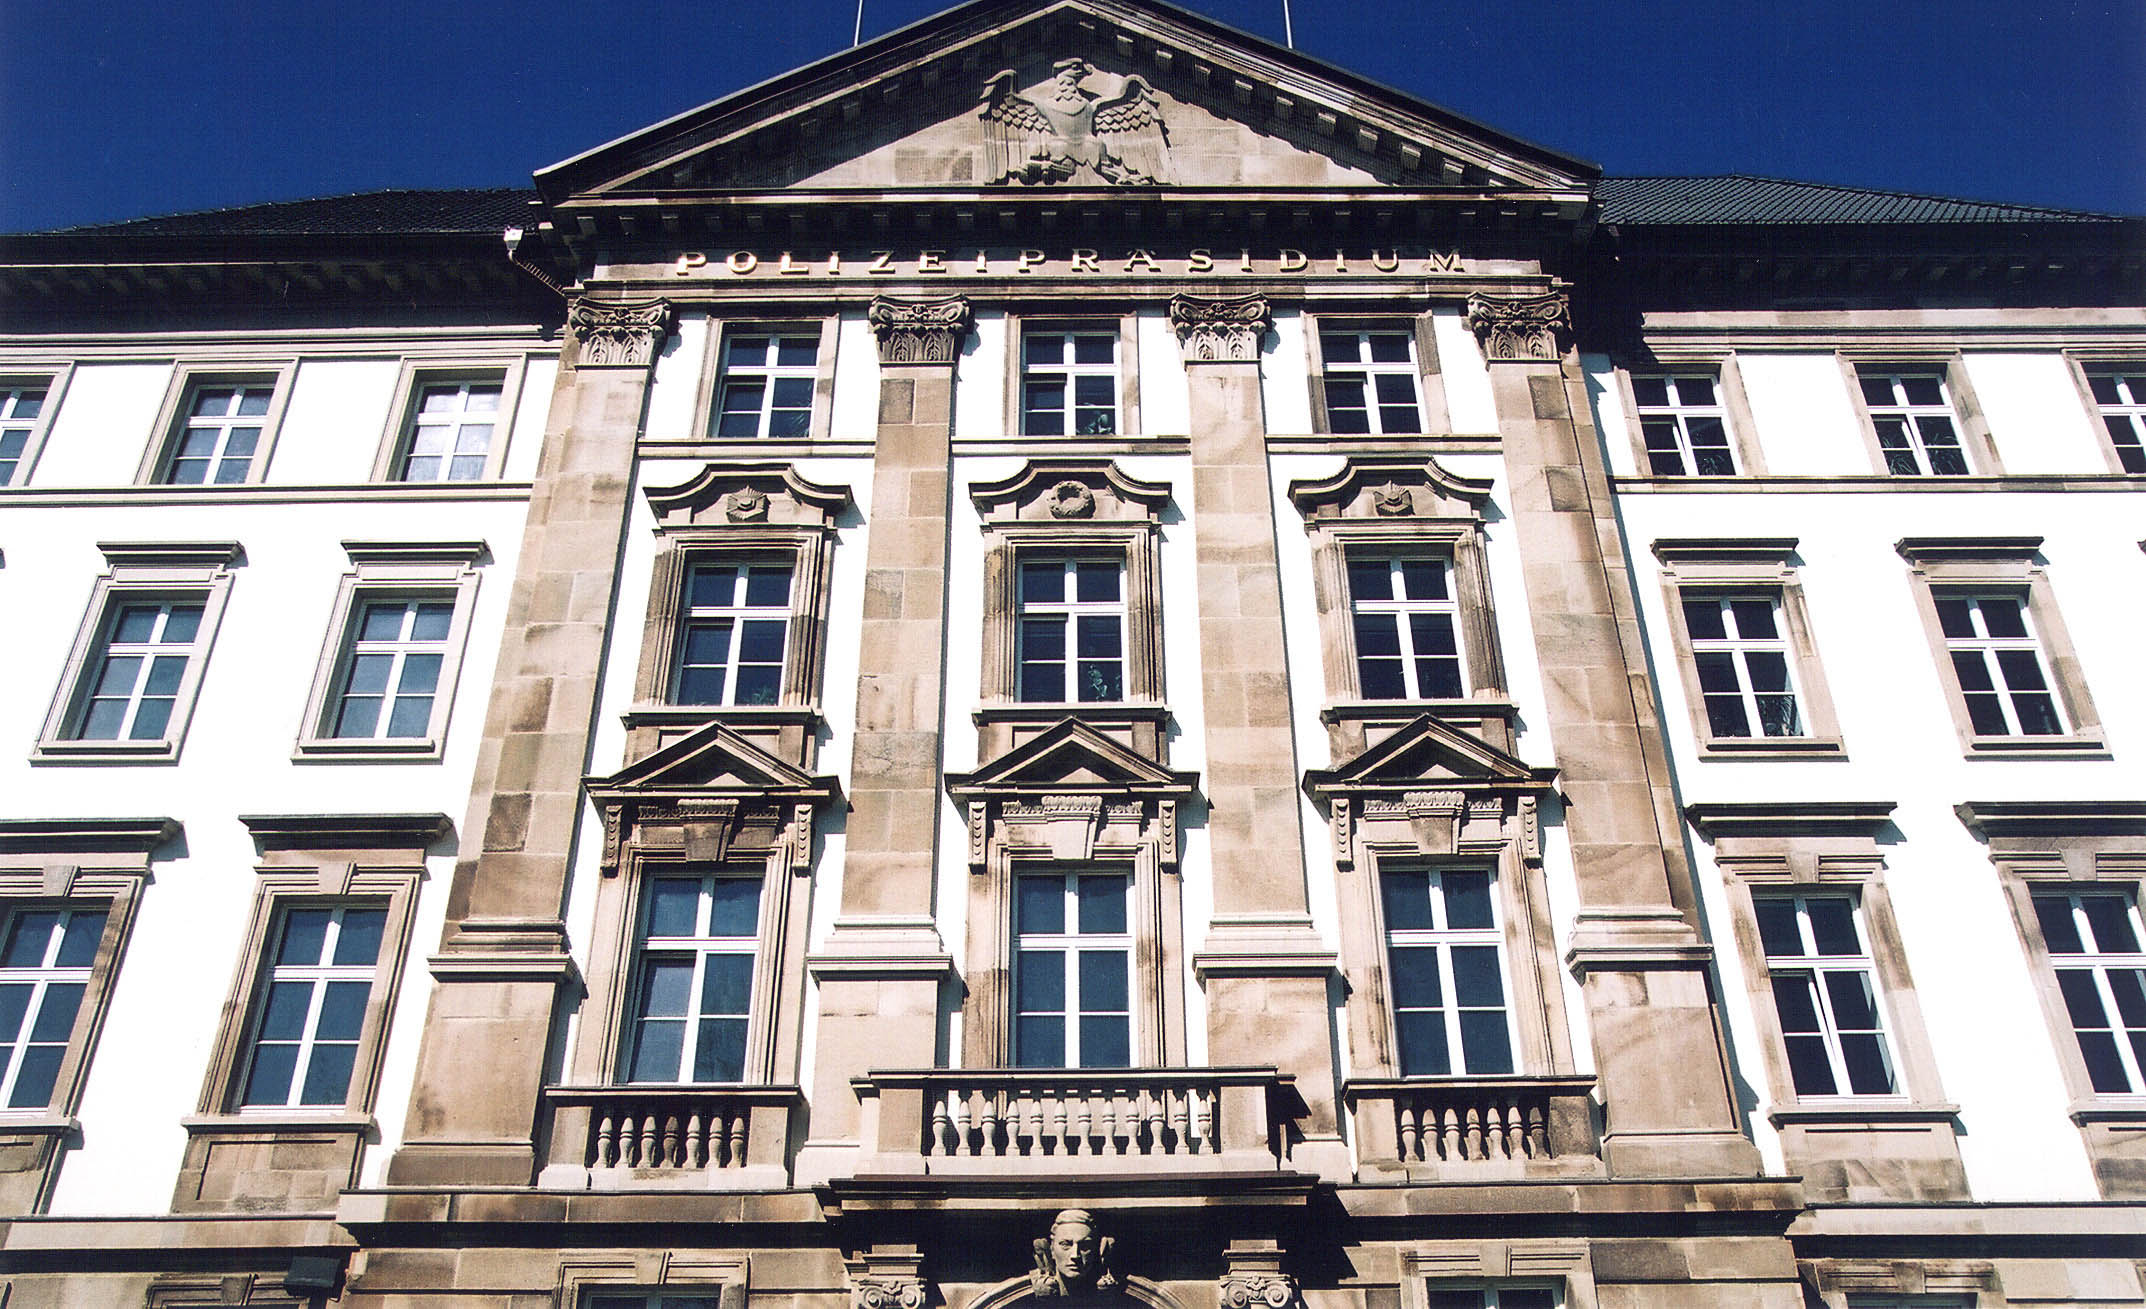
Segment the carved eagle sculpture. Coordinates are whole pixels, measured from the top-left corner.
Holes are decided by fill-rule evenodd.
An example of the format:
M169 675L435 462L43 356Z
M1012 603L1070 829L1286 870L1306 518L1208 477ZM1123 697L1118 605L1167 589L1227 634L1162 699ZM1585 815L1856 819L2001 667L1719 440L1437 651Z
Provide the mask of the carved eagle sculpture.
M1083 59L1069 58L1053 64L1053 86L1047 98L1031 99L1015 94L1015 71L1003 70L988 80L978 114L986 125L988 182L1039 184L1073 181L1085 171L1093 178L1112 185L1156 185L1161 179L1168 143L1157 97L1140 76L1127 77L1117 95L1108 99L1082 89L1082 84L1094 71Z

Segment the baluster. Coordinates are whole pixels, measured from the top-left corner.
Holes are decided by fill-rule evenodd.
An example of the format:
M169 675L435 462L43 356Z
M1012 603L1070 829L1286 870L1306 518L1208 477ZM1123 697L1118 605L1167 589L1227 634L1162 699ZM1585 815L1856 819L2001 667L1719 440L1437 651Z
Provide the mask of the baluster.
M926 1130L925 1149L926 1156L952 1154L951 1131L951 1119L947 1107L947 1092L933 1096L931 1103L931 1118Z
M979 1154L992 1157L1002 1156L1004 1152L999 1143L999 1131L1003 1090L986 1089L981 1092L981 1105Z
M728 1115L727 1130L725 1134L725 1166L739 1168L745 1165L749 1115L745 1110L740 1109Z
M1417 1102L1410 1100L1398 1100L1395 1107L1397 1122L1398 1151L1401 1162L1418 1162L1423 1159L1421 1135L1421 1112Z
M1531 1100L1528 1106L1526 1134L1530 1156L1536 1158L1550 1158L1551 1152L1547 1129L1548 1104L1546 1100Z
M1434 1127L1426 1130L1436 1132L1436 1157L1442 1162L1452 1162L1460 1157L1460 1126L1457 1106L1450 1100L1433 1101L1432 1111Z
M1048 1100L1047 1113L1049 1128L1046 1144L1048 1152L1062 1154L1067 1152L1065 1138L1067 1123L1067 1108L1062 1091L1056 1088L1047 1088L1040 1093Z
M982 1091L975 1087L961 1089L954 1102L956 1154L964 1156L974 1156L978 1154L973 1132L978 1117L977 1100Z
M631 1144L622 1161L626 1166L639 1168L653 1155L658 1127L654 1114L643 1108L636 1108L631 1114L629 1119L632 1129Z
M1168 1087L1170 1127L1174 1140L1170 1154L1196 1153L1196 1146L1190 1126L1190 1104L1192 1093L1187 1087L1173 1086Z
M1023 1138L1020 1152L1025 1156L1045 1154L1045 1139L1044 1105L1041 1098L1032 1091L1020 1090L1015 1093L1020 1097Z
M1462 1138L1465 1159L1481 1162L1490 1158L1490 1124L1487 1104L1481 1099L1473 1099L1466 1104Z
M710 1115L698 1107L690 1109L686 1117L684 1137L680 1154L676 1166L684 1168L699 1168L707 1166L709 1154Z
M618 1121L614 1111L606 1109L598 1113L593 1164L603 1167L615 1166L617 1158L618 1134Z
M1166 1110L1166 1092L1151 1088L1143 1093L1144 1125L1143 1129L1142 1154L1162 1154L1167 1152L1164 1136L1167 1127Z
M1211 1087L1188 1087L1186 1092L1189 1120L1188 1150L1192 1153L1208 1153L1216 1135L1215 1120L1218 1116L1217 1092Z
M1524 1136L1524 1106L1517 1093L1506 1097L1505 1110L1505 1132L1504 1151L1507 1159L1520 1160L1526 1158L1526 1146Z

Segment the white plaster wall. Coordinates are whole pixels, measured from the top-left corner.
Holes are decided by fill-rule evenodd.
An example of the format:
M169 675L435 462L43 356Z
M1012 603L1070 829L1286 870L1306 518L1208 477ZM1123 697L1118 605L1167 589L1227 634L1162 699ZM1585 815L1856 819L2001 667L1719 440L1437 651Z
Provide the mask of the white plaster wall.
M1863 475L1877 473L1840 359L1829 351L1794 354L1738 353L1737 360L1766 468L1771 475Z
M1305 322L1301 311L1277 310L1273 312L1272 343L1262 355L1262 388L1267 432L1273 434L1292 435L1312 432L1309 362Z
M316 485L362 483L370 480L395 402L400 365L394 358L301 361L292 378L288 401L263 480L274 485Z
M1906 841L1886 849L1886 876L1947 1100L1961 1106L1963 1156L1978 1200L2087 1199L2095 1194L2054 1053L2071 1033L2050 1031L2035 997L2024 949L1986 852L1951 812L1962 801L2132 799L2142 788L2136 752L2146 736L2146 690L2136 676L2138 631L2135 609L2109 599L2146 593L2146 556L2139 551L2140 496L2115 487L2107 493L1855 493L1626 495L1622 503L1643 615L1684 801L1895 800L1894 820ZM1667 602L1648 543L1662 536L1798 537L1813 639L1846 743L1846 760L1700 762L1694 723L1667 635ZM2100 760L1966 758L1938 677L1937 658L1914 605L1909 571L1892 546L1904 535L2043 535L2047 575L2114 757ZM1765 1050L1751 1023L1724 894L1704 842L1697 841L1706 911L1726 976L1725 1007L1747 1081L1762 1095ZM1755 1123L1776 1166L1779 1150L1761 1121Z
M659 354L652 372L643 430L644 438L654 441L680 441L698 439L702 434L696 422L699 382L708 358L708 339L713 327L706 312L686 312L679 314L676 327Z
M1137 362L1141 415L1141 436L1187 435L1190 425L1189 384L1182 359L1182 347L1164 309L1144 309L1136 317Z
M1452 430L1457 433L1494 433L1499 430L1489 374L1474 333L1467 328L1460 308L1441 308L1432 310L1433 339L1438 350Z
M171 376L169 360L149 363L85 364L76 367L28 485L38 488L112 486L134 481Z
M954 434L957 438L996 438L1010 433L1012 425L1006 412L1010 323L1002 311L977 311L972 336L956 363ZM873 376L873 394L867 397L866 419L872 419L876 413L877 376Z
M2108 438L2076 382L2066 358L2055 352L2017 353L1967 352L1962 360L2005 471L2015 474L2104 474L2112 471L2105 452Z
M529 357L525 362L522 387L516 407L512 431L501 473L504 480L526 482L534 480L542 452L544 433L559 367L556 355Z
M1603 448L1608 470L1613 476L1642 475L1637 452L1629 436L1628 416L1625 410L1621 388L1617 385L1616 368L1608 356L1597 354L1581 354L1580 360L1588 395Z

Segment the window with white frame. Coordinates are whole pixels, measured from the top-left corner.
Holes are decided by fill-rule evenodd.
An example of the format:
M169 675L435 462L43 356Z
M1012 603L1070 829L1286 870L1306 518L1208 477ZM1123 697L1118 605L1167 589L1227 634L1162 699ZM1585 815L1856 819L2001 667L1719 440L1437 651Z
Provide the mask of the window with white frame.
M1346 558L1360 695L1373 700L1460 698L1465 694L1466 681L1460 651L1450 561L1436 556L1352 553Z
M1101 330L1033 329L1023 332L1021 352L1021 396L1022 432L1029 435L1078 436L1115 435L1119 430L1120 380L1118 362L1118 333L1115 326Z
M1496 1075L1514 1072L1513 1045L1493 871L1484 869L1398 867L1381 869L1379 880L1386 939L1389 987L1401 1076Z
M1892 372L1858 369L1858 380L1888 472L1900 476L1967 475L1970 471L1942 372Z
M1933 597L1946 650L1959 683L1973 732L1979 736L2062 735L2067 729L2048 680L2039 643L2030 624L2025 597L2016 594L1937 591Z
M2146 474L2146 364L2124 364L2090 365L2085 370L2090 392L2123 471L2135 474Z
M0 1109L43 1109L51 1104L57 1077L67 1054L107 920L107 910L61 906L20 908L10 915L0 950Z
M720 1297L714 1294L684 1294L668 1292L636 1292L627 1293L605 1293L593 1294L584 1302L587 1309L718 1309Z
M781 698L787 635L791 622L794 557L768 556L707 558L693 564L688 574L672 680L672 702L684 705L773 705Z
M1131 877L1127 873L1077 872L1020 873L1015 879L1013 977L1013 1063L1022 1068L1122 1068L1132 1064L1131 984L1132 938L1128 929L1128 902Z
M2139 912L2133 893L2119 889L2079 888L2036 888L2031 900L2093 1091L2108 1094L2146 1094L2146 951L2142 951Z
M1338 434L1412 434L1424 431L1414 336L1411 331L1321 327L1319 341L1328 430Z
M745 330L728 332L724 339L714 424L716 437L724 439L802 439L810 435L815 387L819 373L820 333L816 327L791 330Z
M420 381L411 411L399 475L400 480L412 482L474 481L484 477L500 421L504 382L498 374L481 377Z
M697 874L665 874L649 876L642 896L636 944L636 970L624 1049L623 1080L635 1083L722 1083L743 1080L760 922L762 878L712 870Z
M190 663L197 657L206 599L190 595L130 598L114 605L106 620L67 735L72 739L87 741L164 741L187 680Z
M456 608L452 595L366 598L352 626L340 680L325 735L341 740L391 740L424 738L430 735Z
M1018 574L1018 700L1031 703L1116 702L1125 699L1126 630L1125 561L1122 554L1104 557L1048 553L1021 557Z
M1900 1089L1877 997L1874 966L1854 895L1844 894L1755 895L1753 906L1794 1091L1799 1097L1896 1095Z
M246 483L267 423L275 388L271 382L239 382L203 380L191 384L184 401L183 417L172 437L162 482L175 485Z
M341 1107L346 1101L363 1034L387 919L387 907L367 902L284 906L270 940L270 961L257 1000L238 1103L243 1107Z
M1432 1284L1426 1290L1426 1309L1559 1309L1562 1299L1555 1288L1541 1286L1490 1286L1467 1288L1453 1288Z
M49 389L43 384L16 384L0 383L0 487L13 484L17 471L29 452L30 441L43 415Z
M1712 373L1632 374L1631 388L1651 473L1662 476L1734 476L1737 470L1728 433L1727 418L1718 377Z
M1711 735L1718 738L1799 737L1806 733L1791 672L1790 646L1782 624L1779 594L1753 590L1736 592L1684 594L1681 605Z

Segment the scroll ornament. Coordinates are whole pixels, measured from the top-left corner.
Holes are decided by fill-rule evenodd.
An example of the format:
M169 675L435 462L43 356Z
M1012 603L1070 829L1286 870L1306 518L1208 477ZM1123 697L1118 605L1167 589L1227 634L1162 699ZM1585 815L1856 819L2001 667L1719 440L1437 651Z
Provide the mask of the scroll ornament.
M674 310L668 301L658 300L634 304L608 304L582 299L574 302L569 315L570 326L579 345L578 366L647 366L671 330Z
M1222 1278L1219 1289L1219 1302L1223 1309L1289 1309L1299 1303L1299 1292L1295 1279L1284 1274L1267 1272L1234 1272Z
M1563 340L1572 333L1568 297L1560 291L1533 296L1511 297L1471 296L1467 302L1466 323L1478 338L1487 361L1554 361L1561 357Z
M921 1309L927 1302L927 1288L923 1279L915 1277L880 1275L865 1275L852 1278L852 1309Z
M1255 294L1238 297L1217 299L1177 295L1169 303L1169 317L1179 335L1186 362L1249 362L1258 360L1262 341L1272 319L1265 297Z
M971 324L972 314L966 297L953 296L929 301L909 301L880 297L873 300L866 314L879 342L881 364L924 363L952 363Z

